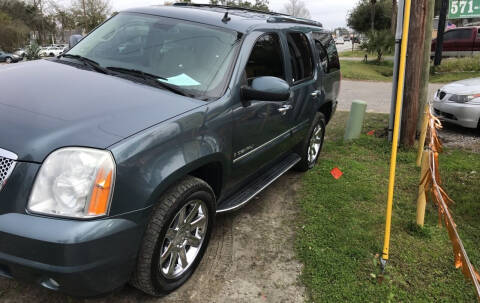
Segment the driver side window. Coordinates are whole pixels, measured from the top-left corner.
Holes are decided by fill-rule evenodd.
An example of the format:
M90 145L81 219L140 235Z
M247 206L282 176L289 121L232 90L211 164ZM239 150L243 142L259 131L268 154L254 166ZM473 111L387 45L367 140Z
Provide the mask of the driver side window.
M249 84L255 78L266 76L270 76L279 78L285 80L285 73L284 69L282 48L278 34L274 33L270 33L264 35L258 39L250 55L245 71L245 75Z

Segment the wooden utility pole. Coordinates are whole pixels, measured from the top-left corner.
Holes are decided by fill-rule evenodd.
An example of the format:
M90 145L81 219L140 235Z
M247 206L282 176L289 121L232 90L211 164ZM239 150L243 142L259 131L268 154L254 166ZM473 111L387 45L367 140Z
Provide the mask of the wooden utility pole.
M447 13L449 4L449 0L441 0L441 8L439 17L438 30L436 45L435 55L434 60L434 66L436 66L440 65L442 60L443 42L443 38L445 30Z
M420 86L422 75L422 69L424 58L423 53L425 42L426 14L429 0L416 0L412 2L408 47L406 67L407 65L406 73L403 105L401 126L401 143L406 146L410 147L414 145L416 136L417 124L419 109Z
M432 40L433 24L435 5L435 0L427 0L426 20L425 35L425 42L423 54L423 62L421 74L421 79L419 101L419 113L417 125L417 130L421 129L424 116L424 111L425 105L428 101L428 98L430 98L429 93L430 68L431 46Z
M392 0L392 12L391 27L391 31L392 35L395 35L396 31L396 26L398 10L397 0Z

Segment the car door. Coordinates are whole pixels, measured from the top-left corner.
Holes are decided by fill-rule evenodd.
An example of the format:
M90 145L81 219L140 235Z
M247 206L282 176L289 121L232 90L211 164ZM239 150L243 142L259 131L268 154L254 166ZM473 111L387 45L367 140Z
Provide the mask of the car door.
M288 67L288 81L291 85L292 99L291 104L292 110L289 123L292 128L292 144L296 144L303 140L307 134L311 122L316 112L318 107L315 106L317 99L322 97L322 91L318 89L317 82L320 76L313 55L312 43L307 34L302 32L286 31L284 34L284 40L285 48L287 53L286 57L289 58Z
M232 187L247 180L255 174L276 160L287 151L289 146L292 111L290 101L284 102L249 100L241 100L234 105L232 113L233 117L232 158ZM271 32L267 33L251 33L244 42L242 53L247 49L248 58L239 69L239 86L248 85L256 78L266 76L276 77L285 80L286 74L283 46L278 32Z
M340 88L340 65L339 58L335 43L331 35L326 32L313 32L312 37L314 41L317 56L320 68L323 73L322 77L317 82L317 89L322 92L323 98L318 101L322 102L331 103L334 108L336 108L337 98Z

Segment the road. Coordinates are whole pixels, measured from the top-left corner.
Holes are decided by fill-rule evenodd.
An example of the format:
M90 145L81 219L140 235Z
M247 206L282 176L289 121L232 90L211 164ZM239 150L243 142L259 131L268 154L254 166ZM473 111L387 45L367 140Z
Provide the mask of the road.
M339 97L339 101L338 110L345 111L349 111L353 100L361 100L367 102L367 112L390 113L390 107L392 88L392 83L388 82L358 81L342 80L341 85L341 91ZM430 84L429 89L429 95L432 96L440 88L445 84Z

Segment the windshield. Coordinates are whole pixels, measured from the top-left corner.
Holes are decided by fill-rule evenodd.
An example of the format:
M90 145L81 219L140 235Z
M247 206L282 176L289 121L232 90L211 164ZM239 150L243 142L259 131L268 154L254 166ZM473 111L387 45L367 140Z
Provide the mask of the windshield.
M120 13L105 23L78 43L67 54L79 56L92 60L104 68L111 68L116 71L134 70L157 76L157 80L169 85L177 87L194 95L210 98L219 98L223 93L229 77L229 73L234 62L241 35L234 31L176 19L141 14L127 13Z

